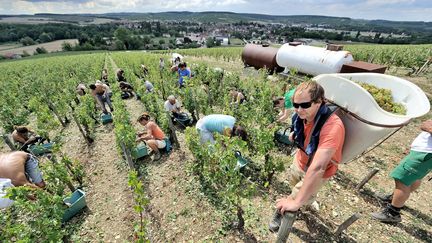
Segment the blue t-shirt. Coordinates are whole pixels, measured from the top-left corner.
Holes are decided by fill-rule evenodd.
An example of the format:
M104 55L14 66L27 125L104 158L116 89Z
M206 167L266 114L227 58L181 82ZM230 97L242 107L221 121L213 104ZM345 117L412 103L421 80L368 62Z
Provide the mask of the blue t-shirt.
M228 115L218 114L213 114L204 117L202 126L208 131L214 133L212 132L217 132L221 134L223 134L224 129L228 128L232 129L235 123L236 119L233 117Z
M189 77L191 73L189 69L185 68L184 70L179 69L178 71L179 75L179 84L182 85L183 83L183 77Z

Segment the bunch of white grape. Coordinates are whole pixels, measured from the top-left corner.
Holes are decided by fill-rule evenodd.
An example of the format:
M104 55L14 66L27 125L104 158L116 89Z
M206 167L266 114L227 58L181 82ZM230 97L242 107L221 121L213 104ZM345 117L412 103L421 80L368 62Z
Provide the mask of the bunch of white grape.
M372 96L381 108L389 112L404 115L406 114L406 109L402 104L394 102L392 96L391 90L382 88L379 88L374 85L369 84L356 81L354 81L358 84L372 95Z

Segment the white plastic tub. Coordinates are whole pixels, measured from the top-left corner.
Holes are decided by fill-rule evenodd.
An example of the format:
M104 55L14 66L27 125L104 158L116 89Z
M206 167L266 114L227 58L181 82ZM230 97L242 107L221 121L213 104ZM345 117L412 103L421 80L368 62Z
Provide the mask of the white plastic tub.
M396 77L388 75L372 73L357 73L353 74L326 74L320 75L314 78L325 90L325 95L327 99L343 108L338 113L344 123L346 131L342 162L345 163L350 161L393 132L409 123L411 119L422 116L430 111L430 103L423 91L416 85L406 80ZM367 91L352 81L358 81L374 85L380 88L391 89L394 101L401 103L407 108L407 115L400 115L388 112L381 108Z
M353 58L350 52L344 51L330 51L323 48L303 45L293 46L285 43L278 51L276 57L276 61L279 66L290 69L293 68L303 73L314 75L333 73L339 73L343 65L349 63L353 62Z

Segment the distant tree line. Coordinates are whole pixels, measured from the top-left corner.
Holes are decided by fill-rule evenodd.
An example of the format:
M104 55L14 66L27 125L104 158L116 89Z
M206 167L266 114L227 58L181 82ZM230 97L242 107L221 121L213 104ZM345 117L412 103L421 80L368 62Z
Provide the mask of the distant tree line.
M67 51L78 50L96 50L100 49L115 50L157 49L176 48L193 48L199 46L188 38L183 38L182 32L204 32L203 28L198 26L188 26L181 23L141 22L136 22L125 28L119 24L106 24L82 26L71 24L64 24L54 23L34 25L18 24L0 24L0 43L19 42L25 46L57 40L68 39L78 39L80 45L74 46L67 43L63 44L63 49ZM174 38L182 38L182 45L176 45ZM162 39L163 34L169 34L170 40Z
M16 24L0 24L0 43L21 41L25 45L35 44L35 42L42 43L52 41L54 40L79 38L83 33L92 36L110 36L110 33L114 32L117 26L108 24L100 25L95 25L81 26L69 24L52 24L40 24L36 25Z

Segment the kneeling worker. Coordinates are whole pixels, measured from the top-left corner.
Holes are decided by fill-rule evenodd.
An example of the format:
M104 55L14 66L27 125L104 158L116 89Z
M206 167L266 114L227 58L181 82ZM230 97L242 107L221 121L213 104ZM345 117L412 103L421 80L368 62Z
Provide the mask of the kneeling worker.
M169 112L172 117L177 118L179 117L181 107L180 103L179 103L174 95L170 95L167 100L164 104L164 106L165 110Z
M19 144L21 150L28 152L28 148L32 145L39 143L43 143L45 140L50 141L46 139L40 136L36 136L35 132L31 131L28 127L24 126L16 126L14 131L12 133L12 138L15 142Z
M140 124L146 128L146 132L144 133L139 133L138 136L137 142L144 141L145 141L150 148L151 148L154 153L154 155L152 159L155 161L160 159L161 155L159 149L166 148L165 135L161 128L154 122L150 120L150 116L148 113L144 112L137 120Z
M212 114L204 117L198 120L196 127L198 129L200 136L200 140L202 144L209 142L213 144L215 143L215 141L212 133L216 132L223 135L233 137L231 136L236 136L240 137L243 141L247 141L247 133L244 128L238 125L235 125L236 119L232 116L220 114Z
M130 83L122 81L120 82L119 83L119 87L122 92L122 98L127 98L135 96L135 94L133 86Z

